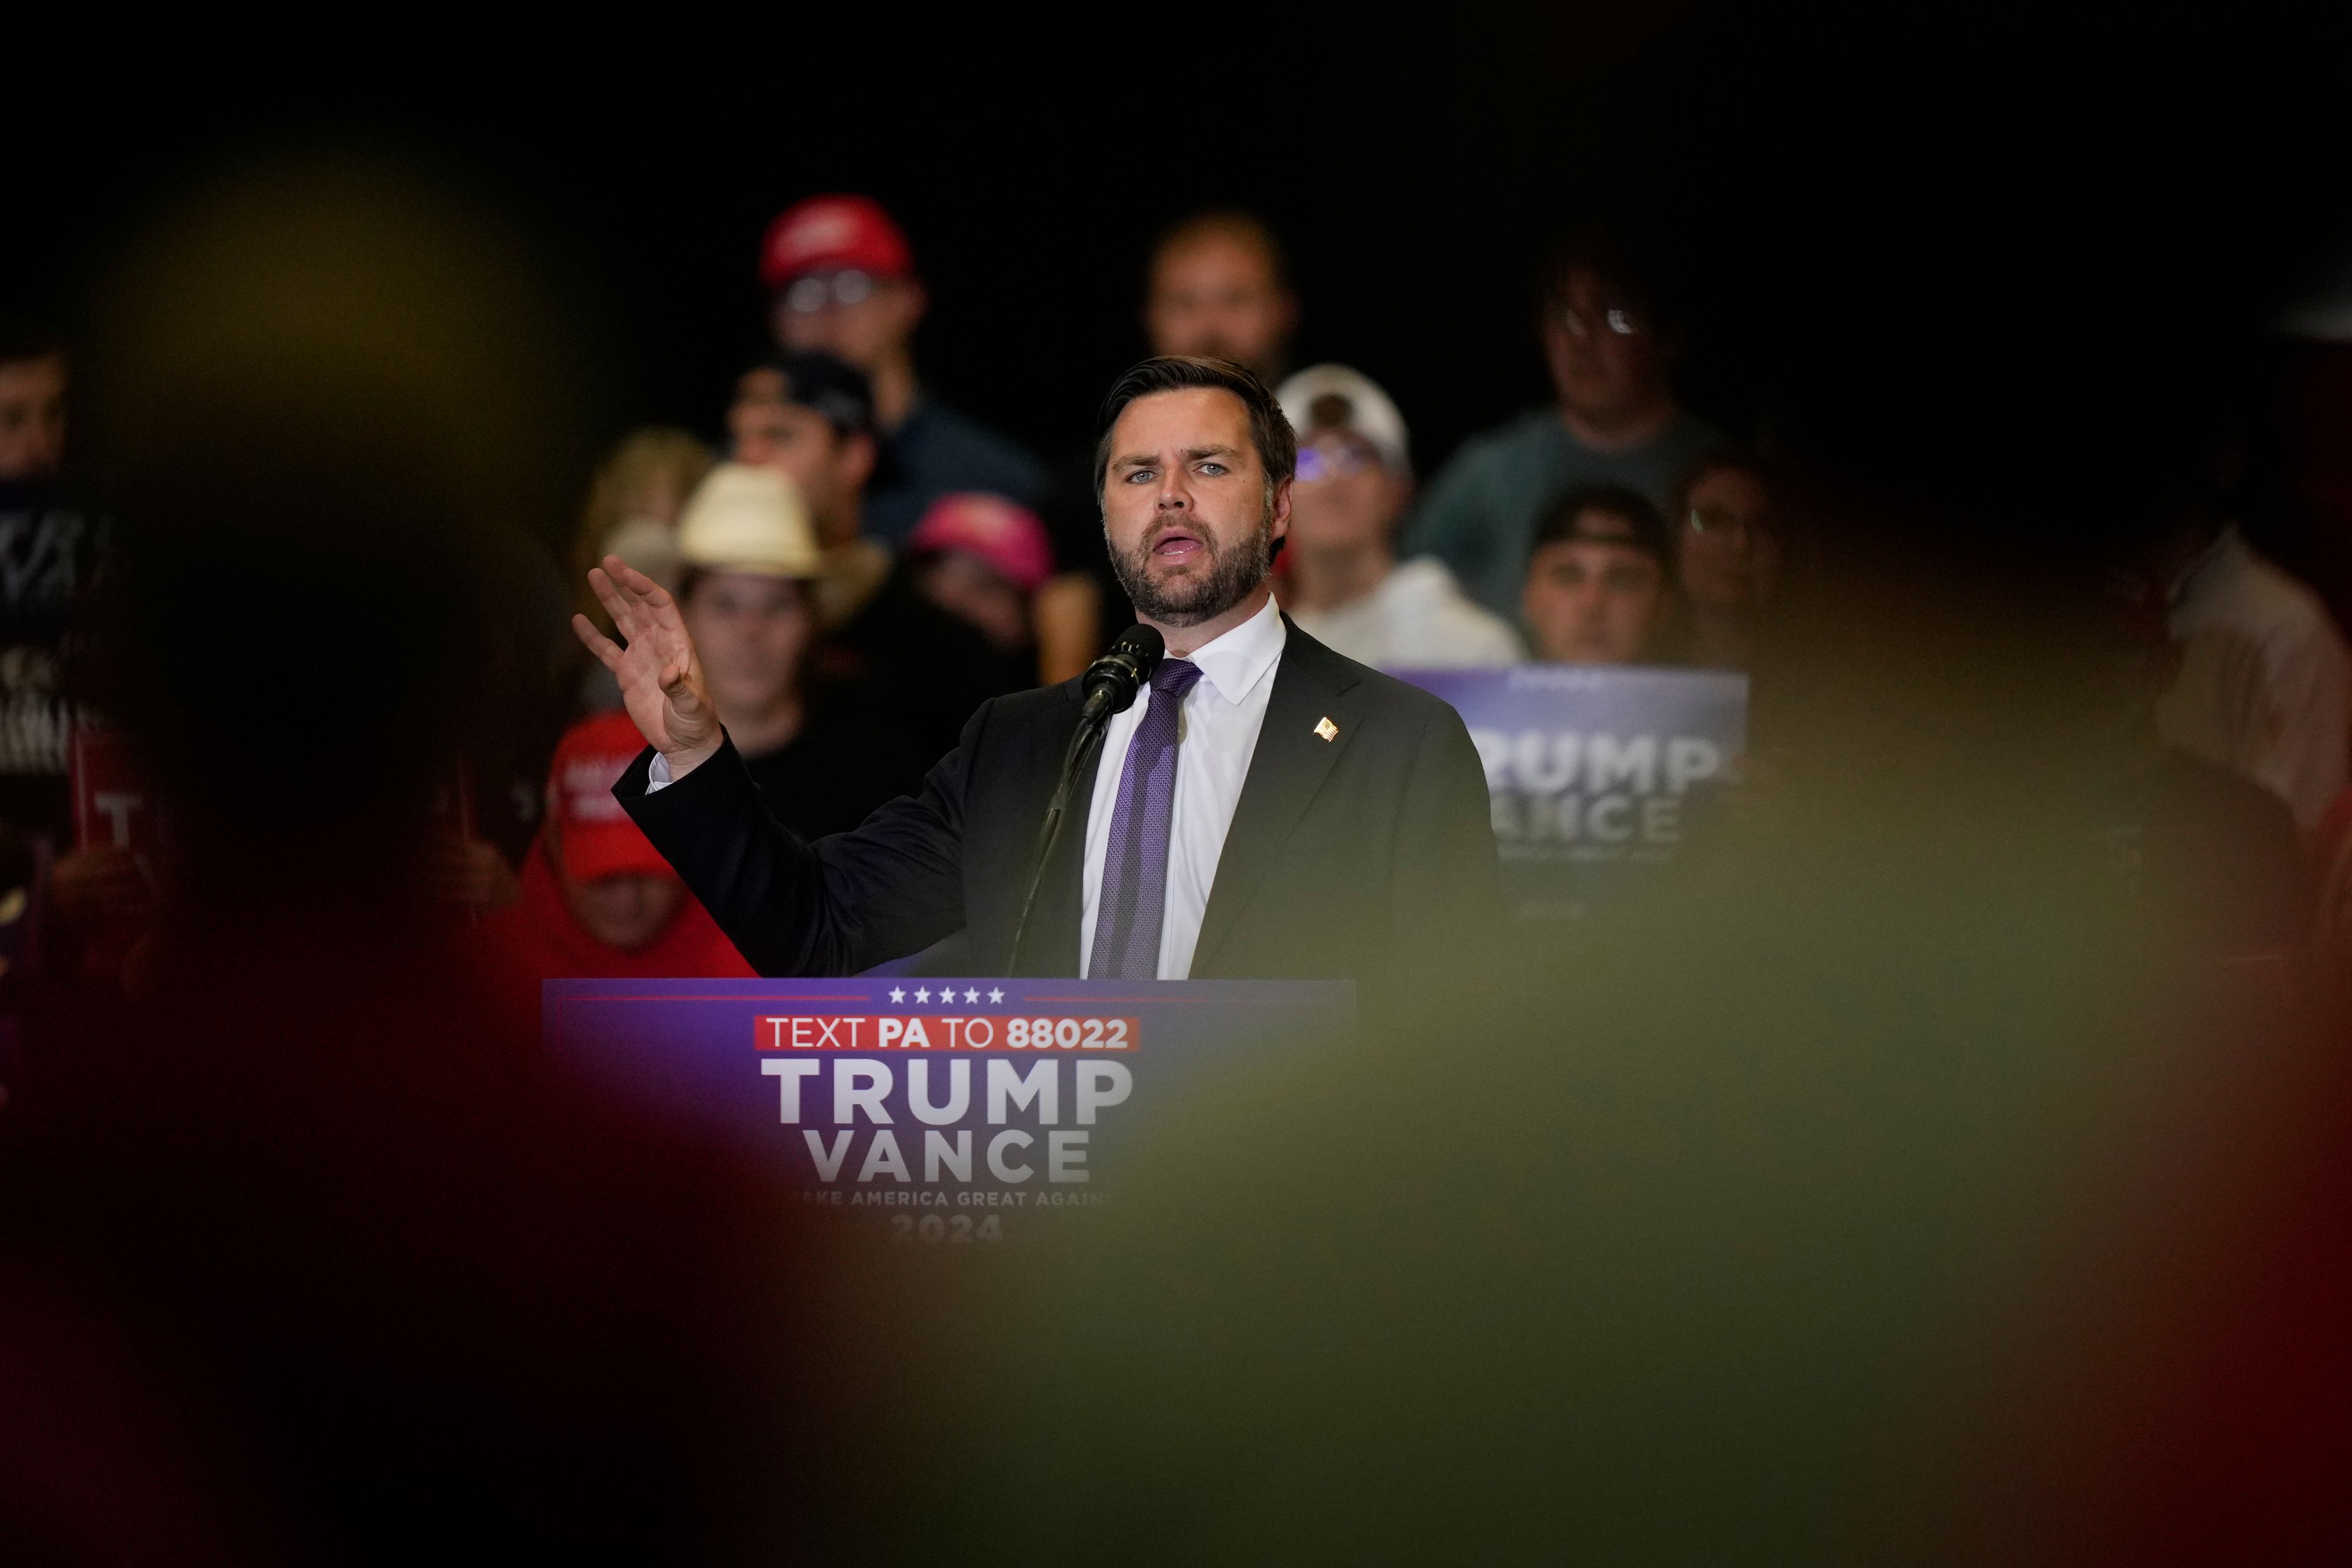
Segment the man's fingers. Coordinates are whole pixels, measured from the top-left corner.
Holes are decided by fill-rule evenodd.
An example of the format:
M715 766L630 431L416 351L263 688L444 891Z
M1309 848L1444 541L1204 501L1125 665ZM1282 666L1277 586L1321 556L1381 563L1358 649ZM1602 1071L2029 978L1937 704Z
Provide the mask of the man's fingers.
M629 565L616 555L607 555L604 568L616 580L645 603L655 609L667 609L673 605L674 600L667 589L646 574Z
M625 636L629 635L629 622L635 618L635 601L624 591L603 567L592 567L588 574L590 585Z
M625 658L624 650L610 638L605 637L584 615L574 614L571 626L583 644L606 668L617 673Z
M666 663L661 671L661 689L674 710L683 716L690 716L700 712L703 707L703 699L686 664Z

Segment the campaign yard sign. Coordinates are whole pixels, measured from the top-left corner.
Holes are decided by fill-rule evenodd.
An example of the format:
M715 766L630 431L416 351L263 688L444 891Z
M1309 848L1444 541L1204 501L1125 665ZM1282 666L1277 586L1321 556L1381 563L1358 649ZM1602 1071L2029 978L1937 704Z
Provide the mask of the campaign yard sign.
M830 1207L875 1210L877 1221L909 1241L992 1242L1066 1211L1099 1207L1115 1198L1118 1161L1150 1125L1205 1083L1243 1071L1275 1051L1336 1049L1354 1021L1352 982L986 980L862 977L818 980L546 981L541 991L544 1037L558 1061L643 1109L768 1161L800 1199Z
M1746 741L1747 677L1738 674L1643 667L1529 664L1497 669L1396 672L1444 699L1460 711L1483 762L1506 881L1518 914L1528 919L1579 918L1674 857L1736 775Z

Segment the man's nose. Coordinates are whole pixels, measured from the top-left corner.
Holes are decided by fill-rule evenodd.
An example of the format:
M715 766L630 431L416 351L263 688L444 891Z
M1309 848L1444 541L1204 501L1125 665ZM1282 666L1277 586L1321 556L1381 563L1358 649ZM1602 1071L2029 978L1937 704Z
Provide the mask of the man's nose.
M1189 506L1189 495L1181 474L1171 472L1163 481L1157 501L1157 509L1162 511L1188 510Z

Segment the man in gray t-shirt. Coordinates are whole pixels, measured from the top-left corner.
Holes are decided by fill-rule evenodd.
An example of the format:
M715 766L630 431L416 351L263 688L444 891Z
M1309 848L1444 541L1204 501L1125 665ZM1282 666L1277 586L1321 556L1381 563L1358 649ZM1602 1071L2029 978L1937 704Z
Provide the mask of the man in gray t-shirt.
M1596 239L1565 247L1549 273L1541 321L1541 339L1559 402L1468 440L1431 483L1409 531L1405 553L1433 553L1449 566L1467 594L1497 614L1516 618L1532 528L1544 503L1569 489L1597 483L1620 484L1643 493L1664 510L1681 475L1721 437L1678 405L1667 380L1673 341L1653 308L1645 279L1619 247Z

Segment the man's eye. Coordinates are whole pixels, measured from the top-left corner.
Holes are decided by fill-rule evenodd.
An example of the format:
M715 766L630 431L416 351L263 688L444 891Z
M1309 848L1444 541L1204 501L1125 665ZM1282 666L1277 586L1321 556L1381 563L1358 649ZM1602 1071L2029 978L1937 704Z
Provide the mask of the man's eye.
M1200 471L1205 474L1221 475L1227 471L1224 465L1213 461L1200 464Z
M1127 475L1124 481L1130 485L1154 478L1151 470L1139 468L1131 470Z

